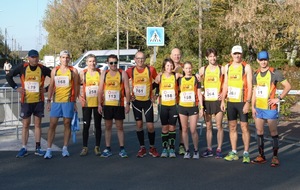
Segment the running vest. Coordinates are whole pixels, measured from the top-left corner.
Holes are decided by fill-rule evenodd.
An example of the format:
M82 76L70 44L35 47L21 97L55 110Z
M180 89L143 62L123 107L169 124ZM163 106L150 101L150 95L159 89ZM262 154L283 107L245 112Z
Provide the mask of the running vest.
M269 107L268 100L271 99L275 98L276 90L276 84L274 84L273 80L272 80L274 72L274 68L270 67L266 73L266 75L262 77L261 72L260 70L257 70L255 76L257 82L256 89L256 108L265 109L273 109L271 110L277 109L277 104L270 106Z
M215 70L211 70L209 67L205 66L204 69L204 100L207 101L217 101L219 98L219 94L221 94L221 91L223 82L222 67L218 65Z
M25 89L25 93L22 93L21 98L21 103L36 103L42 101L44 101L44 93L41 93L40 90L44 88L44 82L45 78L42 73L42 68L41 70L42 65L40 64L38 64L36 70L34 71L31 70L29 64L30 63L25 63L23 67L24 69L24 74L21 75L21 80L22 88Z
M146 101L151 99L150 98L152 97L152 79L150 71L150 69L147 65L141 73L139 73L135 66L132 70L132 77L133 95L134 95L136 100L142 101Z
M91 76L87 69L84 69L83 72L83 96L85 100L84 108L85 107L97 107L98 105L98 92L100 77L100 69L95 69L95 72L92 73L95 75Z
M67 102L75 102L75 97L74 82L73 77L74 73L73 68L72 66L69 66L65 73L62 73L59 65L56 68L56 72L54 77L55 85L55 89L53 97L53 101L56 102L60 103Z
M168 106L172 106L176 105L176 101L178 93L178 89L176 80L176 76L173 74L171 74L168 78L164 73L161 75L160 86L159 84L160 96L160 101L161 105Z
M247 76L245 73L245 67L247 63L246 62L242 62L237 68L232 67L232 63L229 63L228 70L228 90L227 94L228 102L246 102L247 100L247 88L248 90L247 83Z
M124 106L124 94L125 96L124 84L122 81L122 71L123 70L119 69L114 76L111 75L109 70L108 69L105 73L104 80L104 105L111 106Z
M184 77L180 78L180 84L179 88L180 90L180 94L179 105L185 107L193 107L198 105L197 82L197 80L195 76L191 76L193 77L187 79Z

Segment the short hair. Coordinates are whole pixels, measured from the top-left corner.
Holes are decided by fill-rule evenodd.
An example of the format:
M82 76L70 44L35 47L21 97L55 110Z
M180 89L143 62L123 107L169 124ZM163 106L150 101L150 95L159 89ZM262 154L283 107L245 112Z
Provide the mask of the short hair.
M162 66L162 71L165 71L165 66L169 61L173 66L173 70L175 67L175 65L172 59L171 58L167 58L165 59L164 60Z
M206 57L208 57L212 52L216 57L217 55L217 50L214 48L208 48L206 51Z
M118 62L118 58L117 55L113 54L110 54L107 58L107 62L108 62L110 58L116 59Z
M89 58L94 58L96 61L96 56L93 54L88 54L86 58L86 62Z

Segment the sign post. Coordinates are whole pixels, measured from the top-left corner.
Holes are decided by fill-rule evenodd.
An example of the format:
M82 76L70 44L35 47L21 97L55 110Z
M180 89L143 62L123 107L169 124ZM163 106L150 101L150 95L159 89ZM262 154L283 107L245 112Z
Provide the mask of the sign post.
M156 61L157 46L164 46L165 38L164 27L147 27L146 36L147 42L147 46L152 46L154 47L154 51L153 58L154 64Z

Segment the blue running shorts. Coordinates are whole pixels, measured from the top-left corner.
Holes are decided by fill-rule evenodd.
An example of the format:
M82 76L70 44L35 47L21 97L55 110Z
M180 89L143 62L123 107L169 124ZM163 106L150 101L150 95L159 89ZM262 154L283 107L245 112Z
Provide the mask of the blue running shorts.
M59 118L61 117L66 118L72 118L74 114L74 102L65 102L61 103L53 102L51 105L50 117L54 117Z

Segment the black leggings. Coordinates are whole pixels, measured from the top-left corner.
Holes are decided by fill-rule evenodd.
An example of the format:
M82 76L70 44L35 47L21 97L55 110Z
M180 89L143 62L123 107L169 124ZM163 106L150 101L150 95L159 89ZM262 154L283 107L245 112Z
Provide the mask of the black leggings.
M82 132L83 138L83 146L87 148L89 135L89 130L91 121L92 111L93 113L94 118L95 134L95 146L100 146L101 137L102 133L101 126L101 122L102 116L99 114L98 109L97 107L82 107L83 119L83 134Z

